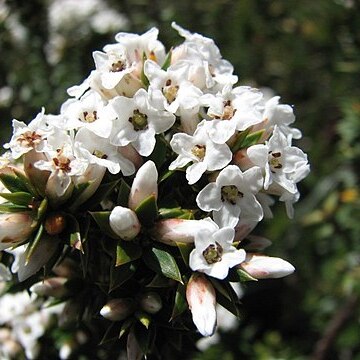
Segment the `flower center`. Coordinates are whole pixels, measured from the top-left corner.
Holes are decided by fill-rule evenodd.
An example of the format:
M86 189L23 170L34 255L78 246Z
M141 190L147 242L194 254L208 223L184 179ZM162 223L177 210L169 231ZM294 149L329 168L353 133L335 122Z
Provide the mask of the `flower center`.
M143 130L147 127L148 123L147 119L148 117L147 115L142 113L137 109L133 111L133 116L129 118L129 122L131 122L133 126L135 131Z
M206 151L206 146L204 145L196 145L191 149L191 153L195 156L201 161L204 159Z
M61 149L57 149L57 153L58 153L57 157L53 158L53 162L57 169L65 172L69 172L71 171L71 167L70 166L71 160L62 154L63 150Z
M106 154L99 150L94 150L92 154L93 155L101 159L106 159L109 157Z
M207 263L210 264L216 263L221 261L222 259L223 249L221 245L217 242L214 243L216 244L210 244L202 253Z
M237 187L234 185L230 185L226 186L223 186L221 189L221 199L223 202L226 201L232 204L233 205L235 205L238 199L243 197L244 195L243 193L239 191Z
M272 173L275 173L277 170L282 168L283 166L281 160L281 156L282 156L281 152L275 152L269 151L269 162L270 168Z
M179 86L177 85L172 85L172 83L171 79L168 79L165 84L165 85L162 90L165 97L168 103L170 104L176 99L179 88Z
M97 111L93 110L95 111L90 112L84 111L83 114L84 121L88 123L91 123L97 120L98 119L97 115Z
M17 141L21 143L21 146L32 147L40 143L41 139L41 135L37 134L35 131L31 132L32 131L27 131L19 136L17 139Z
M112 61L110 71L113 72L120 72L126 69L126 64L125 62L121 60L118 60L113 62Z

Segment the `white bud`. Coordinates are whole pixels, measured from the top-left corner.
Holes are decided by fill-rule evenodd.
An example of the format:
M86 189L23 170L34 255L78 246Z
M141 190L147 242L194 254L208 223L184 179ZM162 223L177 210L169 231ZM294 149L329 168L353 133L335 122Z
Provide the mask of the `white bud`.
M129 208L135 210L141 202L151 195L155 195L156 200L158 195L158 186L157 188L158 173L154 162L149 160L143 165L139 169L134 179L131 189L129 197Z
M288 262L280 258L253 254L249 253L246 257L245 261L239 266L252 276L257 279L278 278L284 277L294 272L295 270L294 266Z
M115 298L117 299L112 299L108 301L106 305L100 310L100 315L101 315L105 318L112 321L120 321L126 318L133 312L134 308L134 303L133 299L127 298Z
M135 212L128 208L120 206L116 206L112 211L109 218L110 227L121 239L126 240L132 240L137 236L140 231L141 227L140 223Z
M68 280L67 278L59 277L53 277L55 278L50 278L40 282L36 283L32 286L31 285L30 291L35 293L40 296L50 296L58 298L60 298L68 294L69 292L65 285Z

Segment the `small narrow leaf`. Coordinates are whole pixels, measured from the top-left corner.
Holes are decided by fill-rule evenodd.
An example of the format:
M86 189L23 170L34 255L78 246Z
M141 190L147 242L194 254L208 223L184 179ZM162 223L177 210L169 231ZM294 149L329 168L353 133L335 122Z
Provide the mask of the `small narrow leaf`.
M166 71L171 64L172 54L172 48L171 48L166 56L166 57L162 66L161 69Z
M181 276L181 274L175 259L171 254L164 250L155 247L144 252L143 258L147 266L154 271L159 274L161 274L167 277L177 281L183 283Z
M20 205L27 206L33 201L33 196L27 192L16 192L14 193L0 193L0 196L14 204Z
M75 217L69 214L68 213L67 217L69 233L69 240L70 246L79 250L83 253L84 253L83 247L82 244L82 240L81 236L79 223Z
M184 285L182 284L178 284L177 291L176 290L174 305L171 317L171 319L173 319L180 315L185 311L187 310L188 306L186 298L186 289Z
M165 288L171 286L171 284L172 280L160 274L156 274L149 284L146 285L146 287L163 288Z
M138 245L132 242L119 241L117 245L116 252L116 262L115 267L120 266L135 260L141 257L142 253L142 248Z
M11 192L27 192L28 190L26 186L17 176L9 174L5 174L3 173L1 174L0 175L0 179L4 186Z
M138 266L135 262L131 262L123 265L120 267L115 267L115 265L111 266L110 275L109 293L113 291L118 288L127 281L132 278L136 271Z
M151 322L151 318L150 315L145 312L141 311L138 311L134 314L137 319L138 319L141 324L145 326L146 329L150 329L149 328Z
M41 238L44 232L44 228L42 224L41 224L33 240L34 241L31 241L27 247L26 252L25 266L26 265L27 265L31 258L31 257L36 249L38 247L41 240Z
M143 52L143 64L141 72L141 76L140 77L141 81L145 87L146 89L149 85L150 84L148 79L146 75L145 76L144 67L145 62L147 59L145 52Z
M30 209L26 206L15 205L7 203L2 203L4 204L0 204L0 212L7 213L12 213L28 211Z
M111 323L105 332L105 333L102 339L101 340L99 345L103 345L107 343L111 342L117 339L121 327L119 322L114 322L112 323Z
M39 221L41 221L45 215L47 210L48 205L48 201L47 198L44 198L40 203L39 208L38 206L36 218Z
M140 222L147 227L148 227L152 226L156 219L158 215L158 212L156 198L154 195L150 195L150 196L143 200L135 210L135 212L137 215Z
M93 218L99 227L102 231L104 233L110 237L114 239L118 239L118 237L113 231L111 228L109 223L110 211L101 211L99 212L90 212L90 214Z
M120 339L127 331L128 333L129 328L132 326L135 321L133 318L132 318L125 320L122 325L120 330L118 338Z
M23 184L27 190L29 192L35 197L39 196L39 193L31 182L31 181L22 170L15 168L11 169L13 170L15 174L18 178Z
M130 190L131 189L129 185L122 179L121 180L118 194L117 201L117 205L123 206L124 207L128 207L128 205Z

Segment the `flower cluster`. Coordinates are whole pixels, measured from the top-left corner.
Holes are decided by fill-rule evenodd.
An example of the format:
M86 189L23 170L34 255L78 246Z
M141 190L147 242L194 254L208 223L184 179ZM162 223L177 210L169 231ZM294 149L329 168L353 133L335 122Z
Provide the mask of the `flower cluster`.
M0 250L4 250L3 263L12 269L13 282L31 279L31 284L43 278L60 286L53 269L69 259L82 269L82 276L76 278L81 284L76 292L40 292L40 296L70 297L88 315L101 316L120 329L120 339L126 333L128 357L154 352L156 347L155 333L177 331L178 327L188 328L186 310L190 309L194 325L203 336L213 335L216 325L216 303L238 315L238 298L229 283L284 276L294 272L293 266L284 260L260 254L271 242L250 233L263 218L272 216L270 207L276 198L285 203L288 216L293 217L293 204L300 198L297 184L310 172L307 157L292 141L301 137L300 131L292 127L295 117L291 106L281 104L278 95L267 100L260 90L247 86L236 86L238 79L231 64L223 58L213 40L187 31L173 24L185 41L167 52L159 39L156 27L141 35L122 33L116 34L116 41L93 53L95 68L81 84L68 89L69 99L62 104L59 115L46 114L44 109L28 124L13 119L13 137L4 147L8 150L1 158L0 177L5 189L0 193L4 200L0 207ZM171 331L163 324L169 320L174 327ZM139 340L145 336L148 340L147 347Z

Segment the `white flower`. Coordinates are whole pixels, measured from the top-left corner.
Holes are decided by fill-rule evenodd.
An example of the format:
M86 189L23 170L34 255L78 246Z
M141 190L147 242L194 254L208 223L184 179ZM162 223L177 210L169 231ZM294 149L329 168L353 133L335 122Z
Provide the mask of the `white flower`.
M190 162L193 164L186 168L186 177L189 184L194 184L199 180L205 171L211 171L218 170L226 166L232 160L232 152L226 144L217 144L212 141L208 135L208 125L205 119L198 126L193 136L181 133L175 134L171 140L170 144L175 153L180 155L170 164L169 169L174 170L178 168L182 168Z
M260 167L252 167L243 173L236 165L229 165L219 173L216 182L210 183L203 188L199 193L196 199L199 208L205 211L213 211L213 217L216 223L221 227L228 226L235 227L239 220L239 216L245 217L251 220L260 221L263 216L263 210L255 195L262 187L263 179Z
M248 253L244 262L241 263L240 267L244 269L248 273L252 276L257 279L278 278L284 277L294 272L295 268L291 264L284 260L280 258Z
M149 156L152 152L156 144L155 134L159 134L164 132L170 128L175 122L175 116L165 111L155 109L150 103L148 97L148 93L143 89L139 89L133 98L117 97L110 101L110 103L117 115L117 119L114 124L114 129L111 138L111 143L118 146L125 146L131 143L141 156Z
M232 245L235 233L234 229L229 227L219 228L216 223L209 218L206 218L200 221L206 222L206 227L200 231L195 235L195 249L190 253L189 264L190 268L194 271L199 271L216 278L223 279L227 276L230 268L243 262L246 255L243 249L238 250L234 247Z
M59 130L53 136L49 136L46 147L44 148L44 152L48 160L39 160L33 165L41 170L50 171L51 173L46 186L46 194L53 200L63 198L70 195L69 193L72 189L72 177L82 175L86 170L88 163L83 159L79 159L75 157L74 152L73 140L67 133Z
M299 172L304 173L304 167L308 170L307 157L299 148L291 146L283 133L275 126L272 137L264 144L253 145L247 149L247 154L252 163L262 168L265 174L264 184L264 188L266 191L273 182L279 185L287 191L293 194L297 193L296 183L297 177L296 173Z
M126 176L132 175L135 171L135 168L132 162L126 158L118 151L118 147L110 144L108 140L98 136L85 128L81 128L77 133L75 137L75 144L74 146L77 157L86 159L91 164L95 164L108 169L110 173L115 174L119 173L121 171Z
M158 174L154 161L149 160L139 168L133 181L129 196L129 202L128 204L130 209L134 210L140 205L143 200L152 195L157 199L158 193L158 187L157 182L158 178Z
M216 96L209 94L204 95L201 99L201 103L205 106L209 107L207 113L212 121L212 127L209 132L209 135L215 143L224 143L234 134L235 130L242 131L262 121L262 107L261 103L262 95L259 90L245 86L237 87L232 89L231 85L226 85Z
M135 212L131 209L120 206L116 206L110 213L109 222L111 228L121 239L126 240L131 240L135 238L139 234L141 227L140 223Z
M213 335L216 327L216 296L215 291L209 280L203 275L195 272L191 277L187 285L186 292L186 298L192 314L192 318L195 325L199 331L203 336L209 336Z
M13 159L17 159L24 154L34 149L38 151L47 135L45 122L44 109L42 109L42 112L37 115L35 119L31 121L28 125L15 119L13 121L13 135L9 143L5 144L4 148L12 150L11 151Z
M92 132L98 136L105 138L109 138L112 128L113 121L116 117L112 109L107 106L105 102L96 91L90 90L83 95L80 100L74 99L69 99L61 106L61 113L64 117L64 128L70 130L72 129L85 128Z

